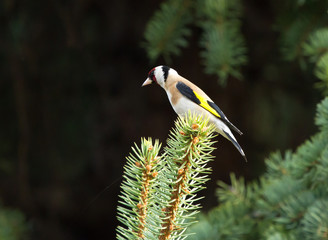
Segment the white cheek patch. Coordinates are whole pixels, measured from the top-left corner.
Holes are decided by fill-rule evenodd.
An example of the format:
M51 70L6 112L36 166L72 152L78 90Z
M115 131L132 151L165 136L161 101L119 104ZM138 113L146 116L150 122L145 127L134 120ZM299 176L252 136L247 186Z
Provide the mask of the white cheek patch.
M163 71L162 73L161 69L156 69L155 74L156 79L158 84L162 87L164 86L163 75Z

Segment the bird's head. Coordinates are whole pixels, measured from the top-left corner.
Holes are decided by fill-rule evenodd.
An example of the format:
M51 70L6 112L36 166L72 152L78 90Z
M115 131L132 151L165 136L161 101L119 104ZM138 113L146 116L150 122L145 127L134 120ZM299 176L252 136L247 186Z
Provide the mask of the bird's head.
M161 86L161 87L165 89L166 84L168 79L169 79L171 74L177 74L177 72L173 69L167 66L162 65L154 68L149 71L148 76L144 83L141 85L144 86L148 85L154 82Z

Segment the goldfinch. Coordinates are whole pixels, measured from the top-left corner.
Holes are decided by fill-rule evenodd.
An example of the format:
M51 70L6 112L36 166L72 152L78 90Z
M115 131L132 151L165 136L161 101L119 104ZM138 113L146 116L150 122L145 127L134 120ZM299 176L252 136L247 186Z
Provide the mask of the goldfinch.
M209 121L215 125L217 132L233 143L240 153L245 159L247 161L245 154L232 133L230 129L231 128L242 136L241 131L231 123L219 107L198 87L191 82L179 75L176 70L166 66L158 66L150 70L146 79L142 86L148 85L154 82L161 86L166 92L170 102L174 110L178 115L183 116L190 111L197 114L201 114L209 118Z

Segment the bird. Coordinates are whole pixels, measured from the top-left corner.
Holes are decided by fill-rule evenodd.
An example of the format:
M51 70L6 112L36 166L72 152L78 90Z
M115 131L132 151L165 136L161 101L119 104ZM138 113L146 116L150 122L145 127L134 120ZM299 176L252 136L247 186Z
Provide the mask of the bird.
M151 69L148 74L147 79L143 82L142 87L150 84L155 83L162 87L166 92L170 103L175 112L180 116L183 116L189 112L191 112L208 117L210 123L214 124L216 132L218 133L230 141L236 148L247 162L247 159L243 150L237 141L230 129L232 129L241 135L243 134L239 129L230 122L223 112L211 99L206 93L194 84L185 78L179 75L177 71L165 65L161 65Z

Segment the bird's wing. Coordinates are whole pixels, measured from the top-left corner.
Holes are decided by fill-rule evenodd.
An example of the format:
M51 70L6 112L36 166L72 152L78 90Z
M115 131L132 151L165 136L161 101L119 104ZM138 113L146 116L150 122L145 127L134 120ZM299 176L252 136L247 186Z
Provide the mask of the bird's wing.
M183 82L179 81L176 85L176 87L182 95L186 97L192 101L205 109L221 120L234 130L241 135L242 133L241 131L230 122L220 108L213 102L202 96L198 94Z

